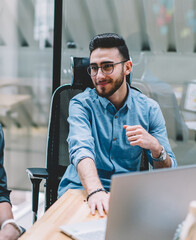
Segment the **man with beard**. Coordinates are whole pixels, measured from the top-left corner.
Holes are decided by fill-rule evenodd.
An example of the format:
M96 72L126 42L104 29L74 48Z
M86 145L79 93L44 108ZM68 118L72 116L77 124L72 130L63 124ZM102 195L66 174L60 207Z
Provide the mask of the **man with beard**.
M154 168L173 167L177 165L175 158L168 141L166 128L164 119L159 106L154 100L148 98L141 93L130 88L126 81L127 76L129 77L132 67L127 46L123 38L117 34L111 33L106 33L95 36L91 41L89 46L90 52L90 64L88 71L95 87L94 89L87 88L83 93L77 95L70 101L68 122L70 127L68 139L70 158L71 163L67 169L63 177L59 186L59 197L69 188L80 189L85 189L88 195L87 201L93 215L97 209L101 217L108 212L109 192L111 177L113 174L117 174L135 171L139 171L141 158L142 149L146 150L149 162Z

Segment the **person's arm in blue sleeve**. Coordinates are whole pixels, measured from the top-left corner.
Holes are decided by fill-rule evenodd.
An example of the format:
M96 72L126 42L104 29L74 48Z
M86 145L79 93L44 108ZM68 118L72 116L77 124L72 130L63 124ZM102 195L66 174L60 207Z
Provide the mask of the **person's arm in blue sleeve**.
M150 112L150 114L149 118L151 119L150 124L150 134L156 138L161 145L162 146L164 147L167 154L167 159L171 158L170 159L171 163L170 167L177 167L177 164L175 156L173 152L172 151L169 141L167 133L166 125L165 124L165 120L163 116L162 112L158 103L156 102L155 101ZM154 168L160 168L165 167L165 162L158 162L154 161L152 157L153 155L149 154L149 158L151 158L152 159Z
M90 117L86 108L82 104L81 102L75 99L70 100L69 111L69 115L68 119L69 125L69 133L67 141L68 141L69 147L69 152L71 164L72 164L76 167L81 160L88 157L94 160L95 159L94 140L92 136L92 132L91 128Z
M91 123L91 117L86 108L78 101L74 99L70 101L69 114L68 122L70 127L68 139L69 147L70 158L71 162L76 168L82 184L88 195L94 191L98 189L103 189L103 186L99 178L97 171L96 165L94 161L95 159L95 151L94 140L92 136ZM109 208L108 204L109 194L103 191L101 191L90 197L88 201L89 206L92 214L95 214L95 209L97 209L101 217L104 215L104 210L107 214Z
M174 155L172 151L168 140L167 133L165 125L165 121L161 111L160 108L157 103L153 101L153 103L149 112L149 118L150 122L149 127L149 131L146 131L143 127L139 125L133 126L124 126L129 141L132 146L136 146L137 145L145 149L148 149L150 153L148 156L151 160L150 162L151 162L154 168L162 168L173 167L177 166L176 160ZM166 153L166 155L164 161L156 161L160 156L163 149L164 146Z

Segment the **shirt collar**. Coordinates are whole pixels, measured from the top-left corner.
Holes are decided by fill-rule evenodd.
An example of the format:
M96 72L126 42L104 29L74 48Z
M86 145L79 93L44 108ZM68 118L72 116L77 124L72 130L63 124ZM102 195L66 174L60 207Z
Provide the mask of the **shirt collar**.
M127 87L128 91L127 98L125 102L124 107L126 104L128 108L131 109L132 102L131 89L129 84L127 82Z
M98 95L98 98L104 108L106 109L109 104L111 104L111 102L107 99Z

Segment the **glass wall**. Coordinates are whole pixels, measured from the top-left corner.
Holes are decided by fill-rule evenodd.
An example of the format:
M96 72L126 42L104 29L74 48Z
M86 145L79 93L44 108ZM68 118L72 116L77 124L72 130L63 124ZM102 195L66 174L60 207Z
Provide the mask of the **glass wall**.
M62 39L62 51L61 84L72 82L72 71L70 61L70 56L89 57L88 45L91 38L96 34L106 32L116 32L124 37L128 45L133 62L132 85L139 87L146 94L159 102L165 118L169 139L179 165L183 165L195 163L196 147L195 141L196 137L196 60L195 56L196 52L196 8L194 0L183 1L165 0L151 0L147 1L141 0L63 0ZM25 172L26 167L40 167L45 166L45 157L47 129L52 86L53 29L54 11L54 0L14 0L10 1L2 0L0 6L0 121L3 126L6 144L5 149L5 164L8 176L8 183L10 188L31 189L30 183Z
M147 1L139 0L106 0L86 0L82 1L78 0L63 0L63 37L62 60L62 84L71 80L70 56L82 57L88 57L88 45L91 38L98 33L110 32L114 32L118 33L124 37L128 45L133 62L132 85L141 88L142 92L159 102L165 118L169 139L172 148L175 154L179 165L195 164L196 146L196 67L196 60L195 56L196 52L196 19L195 15L196 11L195 0L190 0L186 1L180 0L176 1L172 0L151 0Z
M25 189L30 189L31 185L29 180L25 171L27 167L45 167L45 158L47 127L52 85L53 24L54 1L14 0L11 1L3 0L0 3L0 82L0 121L3 127L5 138L5 165L8 177L8 184L10 188Z

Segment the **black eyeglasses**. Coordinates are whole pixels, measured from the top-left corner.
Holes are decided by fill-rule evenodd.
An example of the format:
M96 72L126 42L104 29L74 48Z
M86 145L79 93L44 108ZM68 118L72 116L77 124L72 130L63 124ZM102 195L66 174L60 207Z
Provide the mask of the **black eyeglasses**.
M99 68L101 68L102 73L106 75L107 75L111 74L114 70L114 66L118 64L124 63L128 60L125 60L120 62L114 63L104 63L99 67L96 65L89 66L87 69L88 74L92 77L96 76L98 72Z

